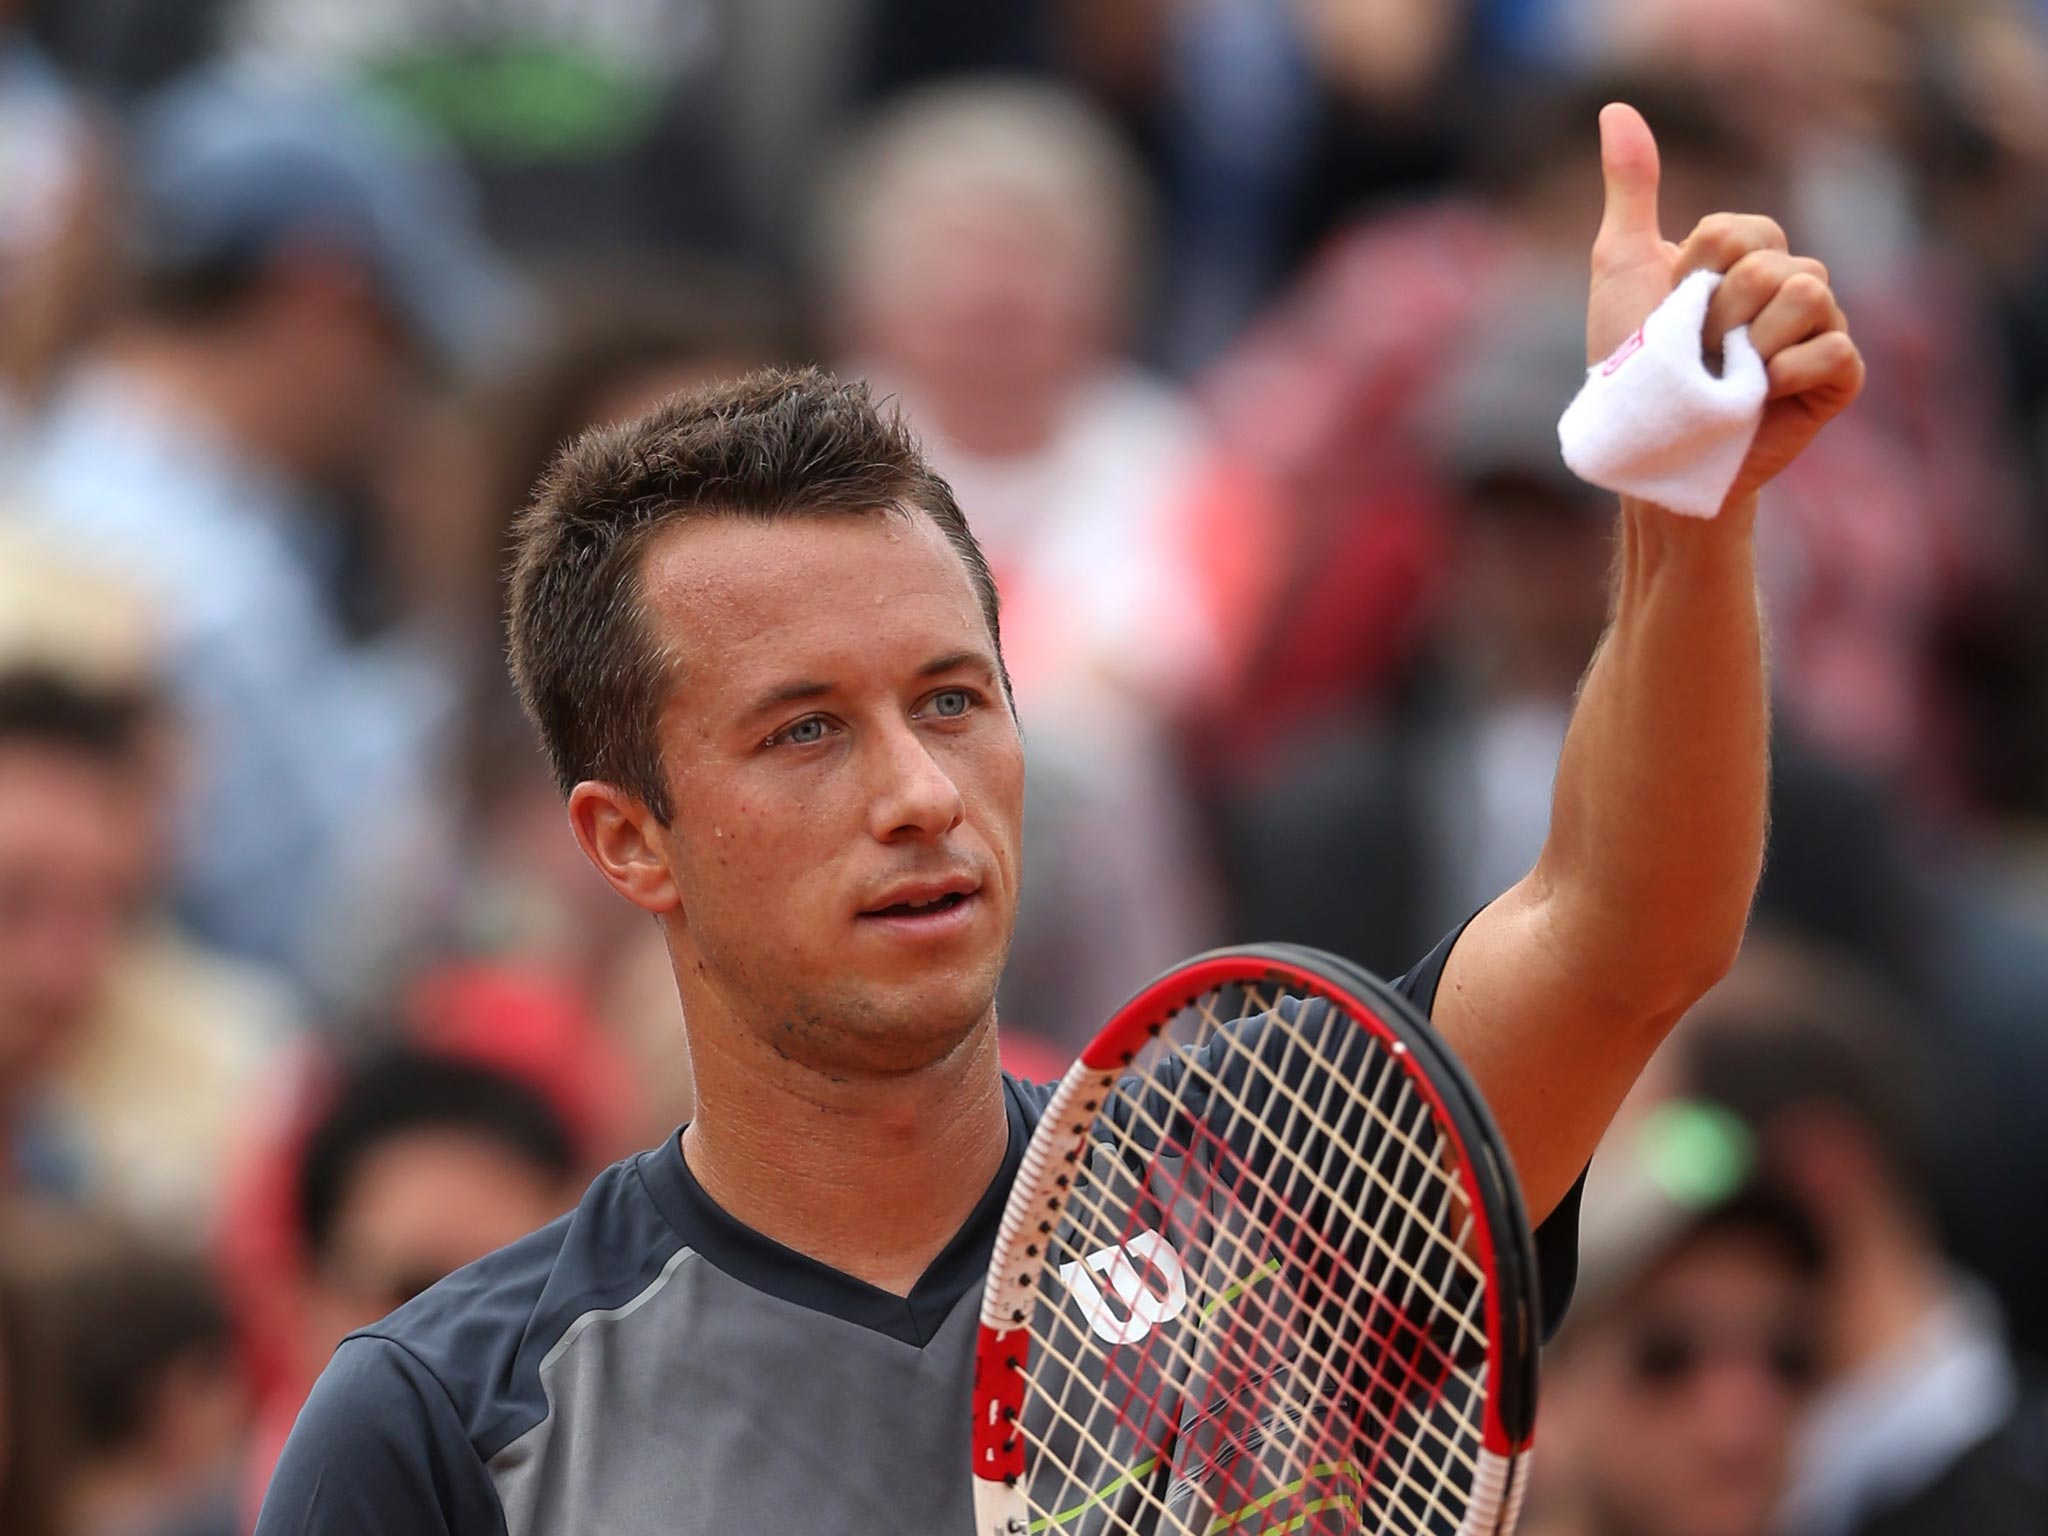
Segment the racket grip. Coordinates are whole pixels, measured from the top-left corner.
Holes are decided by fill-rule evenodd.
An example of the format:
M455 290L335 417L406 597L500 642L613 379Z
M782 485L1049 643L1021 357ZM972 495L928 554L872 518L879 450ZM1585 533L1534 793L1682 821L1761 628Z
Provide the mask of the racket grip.
M1459 1536L1507 1536L1515 1527L1526 1482L1522 1457L1511 1453L1506 1455L1482 1447L1478 1456L1471 1496L1465 1518L1459 1528Z
M1518 1523L1524 1496L1528 1485L1530 1472L1529 1463L1530 1451L1526 1449L1514 1456L1514 1470L1506 1507L1500 1529L1502 1536L1506 1536L1513 1531Z
M1013 1484L976 1478L974 1482L975 1528L976 1536L1026 1536L1029 1528L1029 1504L1022 1487Z

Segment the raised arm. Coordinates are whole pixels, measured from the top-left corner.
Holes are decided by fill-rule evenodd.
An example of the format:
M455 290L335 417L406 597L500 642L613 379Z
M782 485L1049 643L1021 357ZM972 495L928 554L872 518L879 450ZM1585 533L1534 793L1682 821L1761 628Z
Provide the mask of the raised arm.
M1864 368L1818 262L1788 255L1783 231L1760 216L1720 215L1702 222L1681 246L1662 239L1657 222L1657 151L1648 128L1631 107L1609 106L1600 122L1608 202L1594 251L1588 327L1589 359L1601 359L1630 334L1684 274L1702 267L1727 274L1707 315L1709 354L1726 331L1744 323L1769 372L1770 396L1755 442L1719 517L1703 522L1623 499L1612 619L1581 690L1559 763L1549 835L1536 867L1474 920L1450 955L1432 1018L1473 1070L1509 1141L1533 1216L1547 1214L1579 1174L1619 1103L1670 1026L1733 963L1763 862L1768 772L1768 696L1752 537L1758 488L1787 465L1860 390Z

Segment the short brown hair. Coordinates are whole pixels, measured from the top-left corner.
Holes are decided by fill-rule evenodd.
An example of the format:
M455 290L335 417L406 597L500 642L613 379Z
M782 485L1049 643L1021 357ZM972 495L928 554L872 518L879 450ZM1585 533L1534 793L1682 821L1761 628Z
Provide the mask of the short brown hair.
M564 793L588 778L615 783L640 799L664 823L673 815L655 731L671 668L643 624L641 574L646 548L657 531L687 519L710 515L760 519L921 511L935 523L959 555L977 593L1001 667L997 593L988 565L947 483L932 469L899 412L878 408L866 385L809 369L765 369L676 396L634 421L587 431L559 454L514 527L509 627L512 675Z

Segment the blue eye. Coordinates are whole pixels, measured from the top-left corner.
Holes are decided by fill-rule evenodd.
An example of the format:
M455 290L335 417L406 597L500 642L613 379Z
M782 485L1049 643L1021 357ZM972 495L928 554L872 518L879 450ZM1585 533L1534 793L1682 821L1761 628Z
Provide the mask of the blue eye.
M948 689L933 695L931 701L932 711L943 718L956 718L967 713L972 706L972 695L964 689Z
M799 746L814 744L822 740L826 732L826 722L823 717L814 715L803 718L784 728L772 740Z

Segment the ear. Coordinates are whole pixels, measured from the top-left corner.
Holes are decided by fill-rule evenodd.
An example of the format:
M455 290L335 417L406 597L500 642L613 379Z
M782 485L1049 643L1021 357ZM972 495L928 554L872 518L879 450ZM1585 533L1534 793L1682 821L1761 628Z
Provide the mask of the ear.
M615 891L647 912L661 914L676 910L681 898L664 853L661 824L638 798L618 786L601 781L583 781L571 791L568 801L569 822L581 850Z

